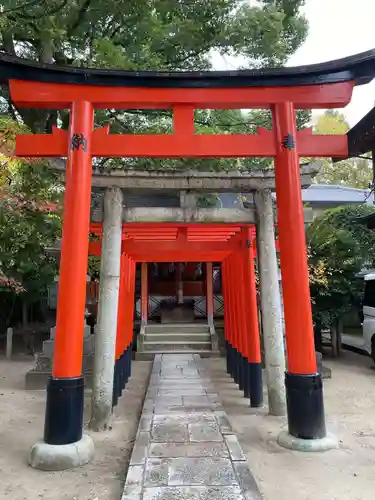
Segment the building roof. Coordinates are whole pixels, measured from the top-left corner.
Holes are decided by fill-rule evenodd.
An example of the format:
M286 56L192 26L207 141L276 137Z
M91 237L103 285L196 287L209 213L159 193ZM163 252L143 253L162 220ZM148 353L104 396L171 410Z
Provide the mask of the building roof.
M369 191L371 190L353 188L342 185L335 185L314 184L302 190L302 201L311 205L318 205L323 207L329 205L352 204L361 204L365 203L369 205L374 205L374 194ZM222 193L219 197L223 208L235 208L241 206L241 201L238 195L234 193ZM252 194L244 196L244 200L248 203L253 204ZM272 197L276 197L275 192Z
M375 106L353 127L347 132L349 157L353 157L371 152L375 150ZM342 158L333 160L337 161L343 160Z
M320 204L324 205L333 204L360 204L365 203L369 205L374 205L374 195L367 189L359 189L341 185L312 184L310 187L302 190L302 201L311 204Z

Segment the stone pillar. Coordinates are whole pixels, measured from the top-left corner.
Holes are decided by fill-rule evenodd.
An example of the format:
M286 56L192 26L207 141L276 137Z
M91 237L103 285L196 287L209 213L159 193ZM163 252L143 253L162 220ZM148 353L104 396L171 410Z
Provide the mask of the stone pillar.
M281 307L278 274L278 268L276 252L272 195L270 190L261 190L254 193L257 216L257 251L260 275L260 285L263 339L265 354L266 378L268 395L269 411L271 415L282 416L286 414L286 398L284 381L285 371L285 359L283 335Z
M106 428L112 411L113 386L118 306L122 236L122 191L118 188L110 188L105 190L101 260L98 314L96 332L92 396L92 409L90 427L94 430L99 431Z

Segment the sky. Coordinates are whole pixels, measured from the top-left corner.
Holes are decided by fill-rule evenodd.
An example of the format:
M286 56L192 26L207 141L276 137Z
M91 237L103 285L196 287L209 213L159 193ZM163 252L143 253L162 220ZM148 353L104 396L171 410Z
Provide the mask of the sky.
M375 0L306 0L303 10L309 22L309 33L305 42L289 61L287 66L295 66L323 62L349 56L375 48ZM343 111L350 126L354 125L375 105L375 79L371 84L355 87L352 101ZM233 69L234 61L217 57L214 64L217 69Z

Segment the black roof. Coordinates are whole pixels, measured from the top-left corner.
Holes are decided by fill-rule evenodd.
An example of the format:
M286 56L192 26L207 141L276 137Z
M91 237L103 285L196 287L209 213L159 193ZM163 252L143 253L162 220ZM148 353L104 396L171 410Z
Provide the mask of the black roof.
M300 86L354 81L356 85L369 83L375 76L375 49L342 59L316 64L293 67L256 69L252 70L176 72L154 71L130 71L60 66L40 63L20 58L0 52L0 83L4 83L11 79L15 79L46 82L108 86L131 86L161 88L216 88L266 86Z
M375 212L365 216L356 218L355 221L358 223L365 225L370 229L374 229L375 227Z
M375 150L375 108L374 108L369 112L353 127L349 130L347 134L348 140L349 156L355 156L364 154L370 151Z

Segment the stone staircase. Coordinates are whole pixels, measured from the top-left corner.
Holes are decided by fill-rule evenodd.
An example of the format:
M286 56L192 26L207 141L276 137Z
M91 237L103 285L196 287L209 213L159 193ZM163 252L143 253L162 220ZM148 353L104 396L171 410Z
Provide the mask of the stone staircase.
M216 334L214 328L205 323L175 323L163 324L151 323L141 327L136 359L141 360L148 360L153 359L156 354L161 354L170 353L175 354L188 353L199 354L203 357L215 356L219 355Z

